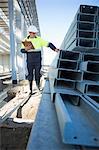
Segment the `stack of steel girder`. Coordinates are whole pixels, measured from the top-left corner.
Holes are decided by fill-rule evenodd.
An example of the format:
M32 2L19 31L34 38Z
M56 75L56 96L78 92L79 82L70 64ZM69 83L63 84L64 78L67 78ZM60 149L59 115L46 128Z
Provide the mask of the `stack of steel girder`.
M99 54L83 53L75 51L69 51L61 50L59 56L59 58L57 64L57 69L52 69L49 73L50 84L51 96L52 100L55 102L55 106L59 123L62 139L63 142L67 144L74 144L81 145L94 146L99 147L99 94Z
M76 82L81 81L82 77L82 73L83 72L79 71L79 66L80 58L81 56L79 52L67 51L65 51L61 50L60 53L57 65L57 69L54 69L50 70L49 74L50 82L51 80L50 85L51 94L51 98L54 102L55 93L69 93L67 94L71 96L69 97L75 97L75 101L77 100L78 102L78 96L79 98L80 92L75 88L76 86Z
M66 35L62 44L61 49L65 49L60 51L59 57L57 63L57 69L53 68L50 72L49 77L50 81L51 99L55 102L55 106L59 123L62 139L63 142L67 144L73 144L90 146L94 146L99 148L99 7L95 6L81 5Z
M99 110L99 54L95 54L89 53L91 54L86 53L82 53L82 61L80 63L79 68L81 72L82 70L83 76L82 81L76 84L76 89L78 89L82 94L83 92L84 97L88 98L86 99L92 102L90 103L93 103Z
M88 48L95 49L99 48L99 7L95 6L81 5L80 6L80 7L76 14L74 19L64 39L61 46L61 49L72 50L76 50L81 49L81 50L85 48L90 49Z

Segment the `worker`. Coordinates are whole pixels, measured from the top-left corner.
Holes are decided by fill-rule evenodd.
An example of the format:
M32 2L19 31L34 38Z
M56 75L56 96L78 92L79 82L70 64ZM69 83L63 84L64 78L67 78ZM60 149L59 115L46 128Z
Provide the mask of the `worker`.
M41 49L43 46L48 47L50 47L53 51L57 52L60 50L58 49L50 42L44 40L39 36L37 36L38 30L36 27L37 26L32 25L28 27L28 36L24 39L23 43L25 41L31 42L33 44L25 45L25 47L22 43L21 51L22 53L26 53L27 55L27 66L28 74L27 79L29 80L30 94L32 94L32 89L33 73L34 68L35 70L35 78L36 84L39 90L40 88L40 79L41 75L40 77L41 61Z

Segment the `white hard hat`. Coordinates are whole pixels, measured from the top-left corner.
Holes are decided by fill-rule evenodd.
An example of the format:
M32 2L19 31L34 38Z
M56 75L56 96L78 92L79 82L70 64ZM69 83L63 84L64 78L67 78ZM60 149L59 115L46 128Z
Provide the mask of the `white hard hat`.
M33 32L37 33L38 31L36 27L37 26L32 25L28 27L28 32Z

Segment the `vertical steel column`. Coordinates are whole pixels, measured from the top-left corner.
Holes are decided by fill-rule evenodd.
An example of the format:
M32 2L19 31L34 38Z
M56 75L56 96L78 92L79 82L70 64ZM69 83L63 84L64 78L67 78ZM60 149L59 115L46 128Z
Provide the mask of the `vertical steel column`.
M12 8L14 8L13 4L13 0L8 0L9 15L9 19L10 33L10 61L11 59L10 63L11 61L12 73L12 82L13 84L17 84L17 80L16 65L16 59L15 44L14 29L14 9Z
M22 38L24 38L26 33L25 28L25 20L23 14L21 14L21 29L22 33L21 31L22 34ZM26 71L25 67L26 69L26 54L22 54L23 60L23 76L22 74L23 78L24 80L25 78L25 74L27 73L25 73Z

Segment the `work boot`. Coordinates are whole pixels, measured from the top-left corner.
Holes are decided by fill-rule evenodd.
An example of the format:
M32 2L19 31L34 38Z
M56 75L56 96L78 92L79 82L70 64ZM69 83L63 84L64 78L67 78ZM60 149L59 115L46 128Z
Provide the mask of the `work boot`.
M29 95L32 95L32 91L30 89Z
M41 87L39 87L39 91L41 91L42 93L43 89L42 87Z
M29 80L29 86L31 93L32 91L32 80Z
M39 84L36 84L37 86L38 91L40 89L40 85Z
M39 91L42 92L43 88L41 86L37 86Z
M37 93L37 91L33 90L32 85L33 81L31 79L29 82L30 89L30 93L28 94L33 95Z

